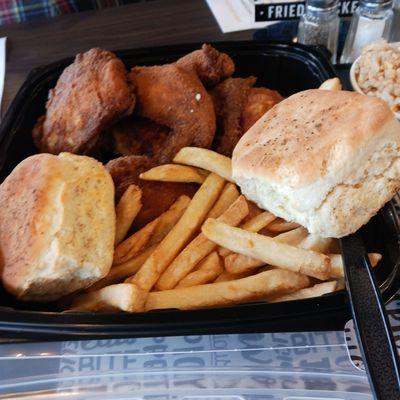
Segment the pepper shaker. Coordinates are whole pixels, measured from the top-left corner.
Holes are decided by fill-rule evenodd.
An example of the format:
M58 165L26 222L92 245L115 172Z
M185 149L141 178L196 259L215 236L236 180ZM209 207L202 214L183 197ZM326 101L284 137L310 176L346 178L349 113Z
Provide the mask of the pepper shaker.
M391 32L391 28L393 20L392 0L360 0L359 6L353 14L349 30L346 39L343 52L340 61L342 63L352 63L361 53L363 48L367 45L378 40L383 39L388 40Z
M300 19L298 31L298 42L303 44L314 45L321 45L326 47L332 54L332 62L336 62L339 26L340 18L339 20L338 10L339 0L306 0L305 12Z

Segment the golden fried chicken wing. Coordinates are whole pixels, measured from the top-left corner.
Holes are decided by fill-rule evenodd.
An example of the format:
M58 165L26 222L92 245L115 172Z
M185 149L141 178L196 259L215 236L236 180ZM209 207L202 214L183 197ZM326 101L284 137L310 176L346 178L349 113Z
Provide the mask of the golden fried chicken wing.
M124 65L113 53L98 48L94 48L85 53L77 55L73 63L64 70L57 82L55 88L49 91L49 96L46 106L46 113L44 119L40 120L34 129L33 136L35 143L41 152L58 153L64 151L80 154L89 152L96 145L98 138L104 129L108 127L122 117L130 114L134 110L135 98L132 85L128 82Z
M275 105L284 99L278 92L264 87L254 87L250 89L250 91L246 103L242 112L241 121L242 130L244 133L263 115L270 109Z
M134 155L145 155L152 158L160 153L163 149L164 144L168 137L170 130L166 127L144 118L130 116L118 122L111 130L113 138L113 148L115 153L125 156Z
M230 157L235 146L243 134L241 123L242 112L245 106L251 87L256 83L256 78L252 76L245 78L228 78L215 87L212 93L217 117L219 136L217 142L217 151L220 153Z
M142 200L143 206L139 214L134 221L134 228L140 228L166 211L178 197L185 194L192 197L196 190L196 185L181 183L146 181L139 179L140 173L144 172L151 168L154 164L152 160L145 156L126 156L112 160L106 164L106 168L110 173L113 179L116 189L117 200L130 184L137 184L142 190Z
M178 66L187 70L195 73L206 87L210 87L214 86L224 79L228 78L234 73L235 67L233 60L226 54L220 52L210 45L206 44L203 44L201 49L194 51L179 59L176 63Z
M140 116L150 119L158 124L166 126L171 130L161 152L155 158L156 163L165 163L170 162L178 151L185 146L193 146L209 148L213 140L216 128L214 107L210 96L195 73L189 72L173 63L159 66L141 67L134 67L129 74L129 78L136 88L137 104L137 111Z

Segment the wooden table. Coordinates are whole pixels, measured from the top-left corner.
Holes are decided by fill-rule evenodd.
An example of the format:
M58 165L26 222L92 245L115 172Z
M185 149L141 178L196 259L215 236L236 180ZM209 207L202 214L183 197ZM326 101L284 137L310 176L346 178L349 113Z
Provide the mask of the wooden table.
M7 36L7 56L5 90L3 101L3 111L6 109L27 75L32 68L84 51L96 46L112 50L204 41L208 42L222 40L240 40L251 39L253 31L248 31L223 34L204 0L161 0L144 2L96 11L84 12L42 20L32 23L11 24L0 27L0 37Z

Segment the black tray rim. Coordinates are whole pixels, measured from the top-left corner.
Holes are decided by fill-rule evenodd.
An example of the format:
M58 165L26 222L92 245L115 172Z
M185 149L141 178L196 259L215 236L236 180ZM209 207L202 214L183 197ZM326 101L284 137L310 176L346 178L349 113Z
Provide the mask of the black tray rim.
M209 320L209 310L182 311L178 310L163 310L137 314L119 313L66 313L39 311L19 310L0 306L0 331L24 335L40 334L51 340L59 337L79 338L86 337L90 338L115 337L143 337L157 334L168 335L175 335L182 330L188 334L239 332L256 331L255 325L264 326L263 331L269 330L264 324L270 324L272 332L277 323L282 327L282 307L286 307L287 326L293 331L302 329L303 324L299 323L297 330L294 322L314 316L321 317L321 308L327 313L349 319L350 315L346 295L344 291L316 298L273 304L261 303L243 304L237 306L213 309L216 318ZM24 99L43 78L56 69L63 68L73 61L73 57L67 57L49 64L32 69L11 103L0 125L0 169L3 166L8 148L15 134L12 128L18 127L19 121L28 105ZM273 45L275 52L297 52L299 56L306 56L319 66L324 75L324 79L336 77L337 73L323 51L316 46L307 46L291 42L273 41L264 42L248 41L221 41L209 43L222 51L262 50ZM120 57L166 56L170 58L173 54L181 54L199 48L203 42L119 50L113 52ZM386 288L383 294L385 301L389 301L395 294L394 285L398 288L400 284L399 260L394 267L393 271L380 286ZM160 327L159 319L164 315L168 315L170 321L166 326ZM326 330L324 326L317 330ZM259 317L254 319L254 312ZM207 319L207 326L203 325ZM183 321L185 328L181 328ZM250 326L246 327L247 322Z

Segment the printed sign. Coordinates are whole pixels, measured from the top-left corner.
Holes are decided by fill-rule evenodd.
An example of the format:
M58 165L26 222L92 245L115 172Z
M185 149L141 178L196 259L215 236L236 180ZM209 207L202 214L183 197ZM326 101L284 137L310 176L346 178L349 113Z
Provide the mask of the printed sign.
M261 4L255 4L255 22L297 19L301 17L305 10L305 1L298 1L296 2L286 2L278 3L272 2ZM354 0L341 0L339 6L339 14L341 17L350 16L353 14L358 5L358 1Z

